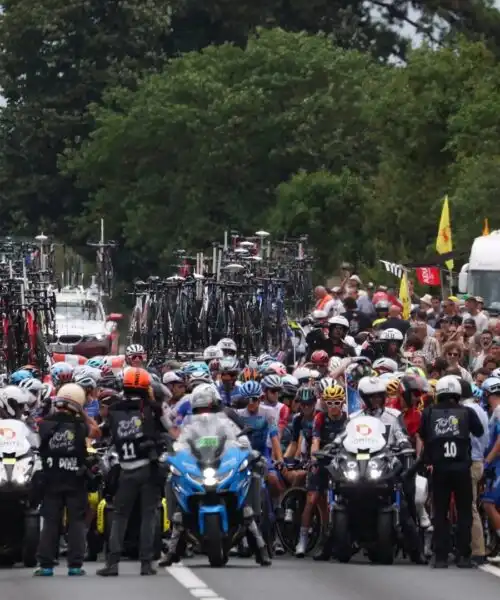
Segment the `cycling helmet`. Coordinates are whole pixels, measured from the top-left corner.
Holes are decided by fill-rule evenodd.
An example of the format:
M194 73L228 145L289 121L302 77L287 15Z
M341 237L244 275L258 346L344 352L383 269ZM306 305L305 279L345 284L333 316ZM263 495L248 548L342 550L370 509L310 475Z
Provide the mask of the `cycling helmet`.
M267 362L271 362L274 360L272 356L267 353L263 353L257 358L257 362L258 366L260 366L264 363Z
M311 361L314 365L321 366L327 366L329 362L329 357L326 351L322 350L317 350L312 353L311 357Z
M128 367L123 371L123 389L126 391L149 391L151 386L152 381L150 373L146 370L142 368Z
M400 380L400 385L399 390L404 401L407 406L411 406L416 404L415 400L415 396L421 396L428 391L429 387L425 379L417 376L407 375Z
M100 370L95 368L84 365L79 367L75 368L73 375L73 381L80 386L85 389L95 389L99 380L101 376Z
M261 384L264 391L268 389L283 389L283 385L281 376L276 375L267 375L262 379Z
M267 366L265 375L266 374L273 374L273 373L282 377L283 376L287 374L287 371L286 366L279 362L272 362Z
M13 385L19 385L22 381L26 379L33 378L33 376L32 372L26 369L19 369L11 374L10 379L10 384Z
M95 356L86 361L86 366L88 366L94 368L100 369L105 363L105 357L103 356Z
M42 382L36 378L24 379L19 385L19 388L27 390L30 394L31 397L28 402L30 408L36 405L40 398L43 386Z
M236 343L230 338L223 338L217 343L217 347L221 350L222 350L223 354L226 355L226 353L232 353L236 354L237 350Z
M223 357L223 352L221 348L217 346L210 346L206 348L205 349L203 353L203 360L206 361L210 361L214 359L222 359Z
M314 322L316 323L320 323L327 320L328 318L328 313L325 311L320 309L316 309L312 311L311 316Z
M495 377L500 378L500 368L496 368L491 372L490 377Z
M400 389L400 381L401 380L393 378L395 379L391 379L387 380L386 391L386 392L389 397L396 397Z
M337 384L327 388L323 391L322 396L322 400L326 402L333 401L345 401L345 391L343 387Z
M20 388L15 385L9 385L0 390L0 409L7 418L19 418L31 401L29 392L25 389Z
M337 384L336 383L336 382L333 378L329 377L324 377L318 382L317 386L319 390L320 394L322 394L327 388L332 387Z
M453 399L457 401L461 399L462 393L462 388L458 377L453 375L448 375L439 379L436 385L436 396L438 401L441 401L449 399ZM500 391L500 380L498 380L499 384L499 393Z
M229 374L238 375L240 371L239 360L235 357L227 356L220 361L220 366L219 370L221 374Z
M163 376L162 381L164 385L173 384L182 384L186 383L185 376L183 372L171 371L167 371Z
M121 400L121 396L115 389L102 387L99 391L98 396L98 400L101 406L109 406L117 401Z
M482 387L483 393L485 396L494 395L500 395L500 378L494 377L489 377L483 382Z
M122 387L122 383L121 379L111 372L112 373L103 374L99 380L98 385L101 388L113 389L116 392L121 391Z
M295 397L297 393L299 386L299 381L292 375L285 375L282 379L283 391L283 395L289 397Z
M261 398L263 391L262 386L258 382L250 380L244 383L239 387L238 392L241 398L245 400L246 399L251 400L249 399Z
M297 393L297 401L302 404L313 405L317 401L315 392L313 388L308 386L304 386L299 389Z
M146 356L146 352L145 349L142 345L138 344L132 344L127 347L125 353L126 357L137 356L141 355L142 356Z
M345 317L338 315L339 316L330 317L332 318L328 319L328 324L331 326L340 326L344 328L346 331L350 328L349 322Z
M405 374L407 375L416 376L421 378L426 379L426 376L424 371L419 367L413 366L411 366L406 369Z
M245 382L250 381L254 381L258 380L259 376L257 369L253 368L246 367L241 373L240 376L241 381Z
M382 357L374 361L372 366L374 370L380 374L383 372L388 372L393 373L398 370L398 366L397 362L392 359L386 357Z
M41 394L40 395L40 399L42 403L47 401L50 400L54 393L54 388L52 384L50 383L43 383L42 386Z
M190 376L195 373L203 373L208 375L210 374L210 370L208 366L205 362L201 361L193 361L186 364L182 369L182 371L185 375Z
M213 381L209 373L208 376L206 373L198 372L199 373L194 373L189 377L187 385L187 389L191 392L200 385L205 384L213 384Z
M378 312L388 311L390 306L388 300L383 298L381 298L381 299L375 302L374 305L375 311Z
M50 374L53 384L57 387L66 383L70 383L73 379L74 367L68 363L64 362L58 362L54 363L50 369Z
M403 342L403 334L397 329L393 328L389 328L385 330L380 334L380 340L394 342Z
M472 397L476 399L477 400L481 400L483 397L483 390L477 385L473 383L471 387L472 391Z
M353 363L347 366L345 371L345 375L346 383L351 387L355 386L364 378L373 378L373 369L369 365L361 363Z
M337 370L341 365L342 364L342 360L340 357L334 356L329 359L328 368L328 369L330 373Z
M41 378L42 375L40 369L36 366L34 365L28 364L21 367L21 370L25 370L30 371L34 378L42 379Z

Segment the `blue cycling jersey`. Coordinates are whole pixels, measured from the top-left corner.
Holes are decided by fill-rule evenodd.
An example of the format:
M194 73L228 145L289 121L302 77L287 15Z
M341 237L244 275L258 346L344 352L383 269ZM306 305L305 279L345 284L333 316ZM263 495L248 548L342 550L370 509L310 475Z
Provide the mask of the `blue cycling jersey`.
M240 396L239 389L239 385L237 385L229 392L225 390L223 384L218 384L217 389L221 397L222 403L226 406L231 406L233 401Z
M271 438L278 436L278 430L273 411L260 404L257 413L250 413L247 408L237 410L237 412L243 419L246 426L252 429L248 436L249 440L253 449L266 456L270 453L267 443L268 437Z

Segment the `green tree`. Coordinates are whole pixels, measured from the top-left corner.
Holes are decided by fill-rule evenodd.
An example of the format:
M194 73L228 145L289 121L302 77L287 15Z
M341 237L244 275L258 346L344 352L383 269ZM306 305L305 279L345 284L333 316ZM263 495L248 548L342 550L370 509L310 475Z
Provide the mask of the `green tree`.
M165 0L115 0L109 3L98 0L5 0L0 18L0 86L7 103L0 117L0 171L3 199L0 217L4 228L11 231L24 223L12 219L16 210L26 217L24 225L29 232L45 220L51 230L66 239L78 237L77 232L68 230L66 216L80 213L86 196L76 189L71 178L61 175L58 165L59 156L67 145L77 145L86 138L94 123L86 111L90 102L99 102L104 89L111 85L134 87L141 73L156 70L166 59L165 48L170 26L169 2Z
M110 214L116 227L114 234L143 255L154 257L159 264L179 244L202 248L215 239L229 226L248 231L265 226L275 203L275 188L302 169L311 172L319 170L341 175L344 170L369 172L376 160L376 150L362 115L366 84L380 69L367 56L333 47L327 38L271 30L251 38L245 50L227 44L187 55L171 62L162 74L149 77L137 91L118 90L108 97L108 108L95 110L97 128L91 138L70 160L67 168L87 189L100 188L89 207L89 213Z

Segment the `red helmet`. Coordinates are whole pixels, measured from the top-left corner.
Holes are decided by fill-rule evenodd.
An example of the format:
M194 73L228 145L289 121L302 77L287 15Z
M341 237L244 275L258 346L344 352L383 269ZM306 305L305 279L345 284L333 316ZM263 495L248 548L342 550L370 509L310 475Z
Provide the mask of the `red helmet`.
M327 366L329 361L329 357L326 351L322 350L317 350L312 353L311 357L311 361L314 365L323 366Z
M382 291L378 291L373 295L372 302L375 306L378 302L383 301L389 301L387 293L386 293Z

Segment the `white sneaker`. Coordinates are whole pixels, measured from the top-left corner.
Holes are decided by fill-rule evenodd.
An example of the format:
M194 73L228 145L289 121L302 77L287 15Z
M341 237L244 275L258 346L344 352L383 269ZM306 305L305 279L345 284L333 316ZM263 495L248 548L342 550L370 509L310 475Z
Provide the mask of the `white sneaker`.
M303 536L301 536L295 550L295 556L298 558L302 558L305 556L307 547L307 537Z

